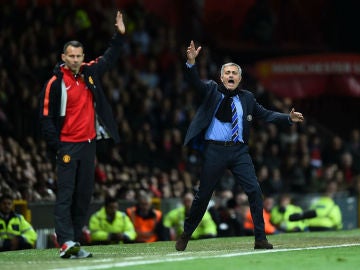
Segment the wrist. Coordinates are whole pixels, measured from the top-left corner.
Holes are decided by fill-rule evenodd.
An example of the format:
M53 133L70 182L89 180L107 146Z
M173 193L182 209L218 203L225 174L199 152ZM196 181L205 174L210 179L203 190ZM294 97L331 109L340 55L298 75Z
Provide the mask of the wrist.
M295 123L294 122L289 114L288 119L289 123L291 124Z

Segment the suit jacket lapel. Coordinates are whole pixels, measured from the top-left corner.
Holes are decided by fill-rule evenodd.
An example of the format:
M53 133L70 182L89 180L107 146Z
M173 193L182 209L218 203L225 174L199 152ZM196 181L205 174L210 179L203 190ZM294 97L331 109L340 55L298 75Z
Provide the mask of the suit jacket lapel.
M239 99L240 99L243 111L243 118L246 118L247 114L248 114L247 109L247 103L245 98L245 94L244 96L243 92L242 92L238 94Z

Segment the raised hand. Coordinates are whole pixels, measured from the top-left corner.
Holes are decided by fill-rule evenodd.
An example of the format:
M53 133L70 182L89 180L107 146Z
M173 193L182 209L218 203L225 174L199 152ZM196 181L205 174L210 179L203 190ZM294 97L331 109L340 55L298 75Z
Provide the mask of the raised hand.
M193 40L191 40L190 44L187 49L187 62L190 64L195 64L195 59L198 55L202 47L200 45L196 50Z
M122 34L126 33L125 32L125 26L123 20L123 15L119 10L117 13L115 26L117 27L118 31Z
M296 113L294 108L293 107L290 112L290 117L293 122L301 122L305 119L304 118L302 114L303 113L297 112Z

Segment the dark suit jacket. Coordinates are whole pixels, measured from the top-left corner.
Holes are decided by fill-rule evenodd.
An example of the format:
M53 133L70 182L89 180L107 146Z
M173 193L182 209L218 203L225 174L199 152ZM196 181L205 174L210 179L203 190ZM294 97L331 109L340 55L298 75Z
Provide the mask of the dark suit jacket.
M219 103L222 99L222 94L218 89L218 84L214 81L210 80L205 82L200 79L195 65L190 68L185 67L185 78L190 85L196 89L201 96L203 96L203 100L192 121L185 136L184 145L188 145L192 142L202 143L204 139L204 133L211 122L216 109ZM281 113L265 109L264 107L257 102L254 96L250 91L242 90L239 96L242 105L243 113L243 139L245 143L248 143L250 127L254 119L258 118L268 122L272 122L291 125L292 123L289 117L289 114Z

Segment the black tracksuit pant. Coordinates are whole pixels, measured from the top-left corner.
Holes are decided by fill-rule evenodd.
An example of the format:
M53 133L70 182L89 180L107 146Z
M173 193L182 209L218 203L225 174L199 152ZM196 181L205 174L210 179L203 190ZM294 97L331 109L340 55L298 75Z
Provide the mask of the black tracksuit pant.
M95 159L96 153L96 140L76 143L62 142L57 157L57 193L55 209L55 230L58 242L61 246L65 242L70 240L75 241L80 241L82 237L82 229L85 224L94 188Z

